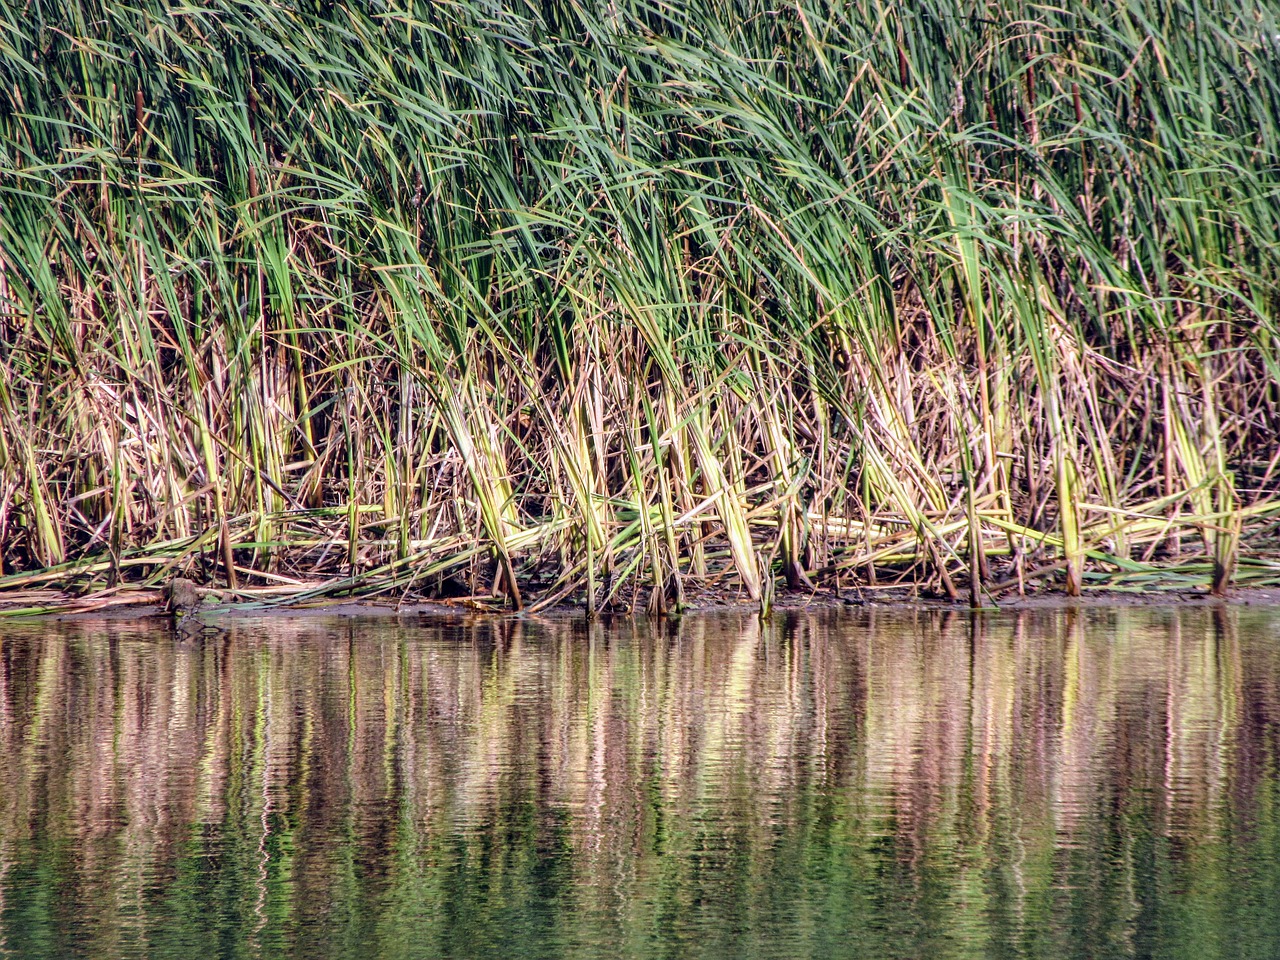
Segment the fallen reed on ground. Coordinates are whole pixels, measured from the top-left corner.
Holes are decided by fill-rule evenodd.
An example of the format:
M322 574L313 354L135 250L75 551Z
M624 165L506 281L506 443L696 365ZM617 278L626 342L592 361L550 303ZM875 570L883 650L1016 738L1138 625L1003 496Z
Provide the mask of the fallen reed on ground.
M1280 305L1280 24L1275 6L1176 0L882 4L697 0L687 3L233 2L0 2L0 587L94 591L185 576L255 596L494 594L516 608L576 599L594 607L679 604L689 589L724 588L768 605L776 582L800 589L909 583L978 602L1044 579L1065 587L1280 581L1277 309Z

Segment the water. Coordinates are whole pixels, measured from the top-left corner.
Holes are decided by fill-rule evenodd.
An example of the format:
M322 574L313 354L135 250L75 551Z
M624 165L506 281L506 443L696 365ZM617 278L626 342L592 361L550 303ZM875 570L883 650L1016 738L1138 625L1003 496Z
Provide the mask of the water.
M444 623L318 618L241 621L225 636L198 646L134 624L0 626L0 957L607 958L1280 957L1280 608L1118 608L989 615L877 610L789 615L762 629L753 616L688 617L676 626L499 621Z

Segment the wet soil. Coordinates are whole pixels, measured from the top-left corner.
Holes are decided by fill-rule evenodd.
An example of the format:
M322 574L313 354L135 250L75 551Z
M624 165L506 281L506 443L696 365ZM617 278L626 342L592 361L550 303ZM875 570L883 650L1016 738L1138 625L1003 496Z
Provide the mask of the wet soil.
M189 619L197 614L204 623L214 624L222 618L241 616L379 616L404 617L478 615L553 618L586 616L584 603L568 601L530 614L511 610L502 599L486 596L398 603L388 599L334 599L300 605L275 596L268 602L228 602L215 590L201 589L199 605L172 599L172 594L162 589L132 589L84 597L44 590L0 595L0 623L11 618L39 618L87 620ZM1070 607L1125 606L1210 605L1229 603L1249 605L1280 604L1280 588L1252 587L1234 589L1225 597L1214 597L1205 589L1147 590L1137 591L1087 587L1083 596L1072 598L1060 590L1042 588L1021 595L1004 596L994 603L988 599L980 609L1014 610ZM886 606L958 610L970 609L970 603L925 595L914 587L860 587L837 592L829 589L781 593L774 598L774 611L843 607ZM737 591L709 589L689 594L684 612L695 613L722 610L758 610L760 605ZM620 605L598 615L612 619L647 615L642 603L632 608Z

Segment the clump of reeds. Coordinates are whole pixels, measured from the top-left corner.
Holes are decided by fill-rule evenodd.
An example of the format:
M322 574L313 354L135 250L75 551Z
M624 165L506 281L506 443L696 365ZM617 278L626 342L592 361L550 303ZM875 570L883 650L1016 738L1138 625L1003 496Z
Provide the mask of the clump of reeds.
M1280 274L1280 27L1273 7L1184 1L772 4L749 0L594 4L214 2L0 2L0 585L99 589L184 574L241 588L473 593L481 582L520 606L585 595L589 605L678 603L686 586L723 582L767 603L777 580L796 588L905 580L976 600L1051 575L1073 594L1091 577L1140 585L1176 573L1223 590L1233 579L1276 576L1263 545L1276 528Z

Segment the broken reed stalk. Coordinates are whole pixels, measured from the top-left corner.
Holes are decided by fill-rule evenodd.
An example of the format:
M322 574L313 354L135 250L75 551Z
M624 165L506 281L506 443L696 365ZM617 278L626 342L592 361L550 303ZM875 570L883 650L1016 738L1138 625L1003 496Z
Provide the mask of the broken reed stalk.
M632 0L611 4L266 4L0 0L0 574L0 587L97 589L184 574L240 588L305 582L306 594L495 592L534 609L587 588L588 603L680 605L686 585L725 584L768 607L776 569L793 589L867 579L926 581L954 598L967 579L971 600L1040 571L1074 593L1092 583L1272 582L1280 393L1280 30L1274 9L1128 0L1048 6L956 0L900 6L701 0L673 7Z

